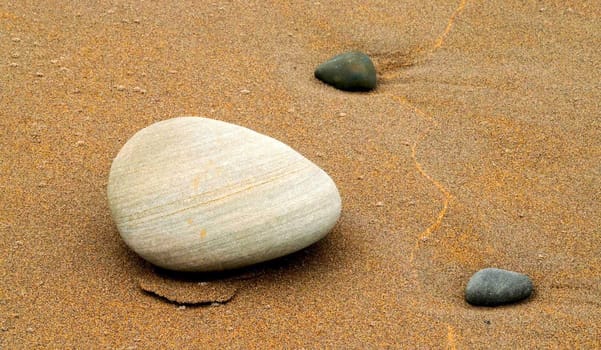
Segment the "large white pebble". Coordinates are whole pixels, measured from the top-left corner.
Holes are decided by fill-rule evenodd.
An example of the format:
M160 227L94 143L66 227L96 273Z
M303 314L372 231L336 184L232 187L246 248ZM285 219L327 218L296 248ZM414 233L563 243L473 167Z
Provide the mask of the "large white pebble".
M112 163L108 185L108 199L113 218L124 241L132 250L151 263L167 269L186 271L215 271L236 268L276 258L299 250L321 239L332 229L339 217L341 209L341 200L335 184L323 170L284 143L246 128L221 121L198 117L179 117L155 123L137 132L122 148Z

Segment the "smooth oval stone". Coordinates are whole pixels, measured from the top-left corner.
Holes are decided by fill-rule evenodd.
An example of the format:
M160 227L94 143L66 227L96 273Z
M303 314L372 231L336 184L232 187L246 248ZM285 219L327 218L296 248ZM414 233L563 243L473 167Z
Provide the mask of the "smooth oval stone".
M290 147L274 139L243 127L220 121L197 117L180 117L155 123L137 132L122 148L112 163L108 185L108 199L113 218L124 241L132 250L151 263L166 269L185 271L215 271L236 268L276 258L299 250L321 239L332 229L340 215L341 201L336 185L324 171Z
M366 54L359 52L348 52L336 56L317 67L315 71L315 77L322 81L339 89L349 91L367 91L376 88L376 70L371 60Z
M465 298L467 302L473 305L484 306L493 306L515 302L522 300L530 296L533 290L533 285L531 279L526 275L511 271L494 268L487 268L479 271L472 276L467 285L465 292Z

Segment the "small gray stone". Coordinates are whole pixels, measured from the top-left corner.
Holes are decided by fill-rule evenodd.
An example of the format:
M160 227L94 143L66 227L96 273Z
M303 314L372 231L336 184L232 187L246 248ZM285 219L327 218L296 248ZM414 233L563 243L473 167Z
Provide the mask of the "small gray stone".
M468 303L479 306L493 306L515 302L522 300L530 296L533 290L533 285L531 279L526 275L511 271L494 268L487 268L479 271L472 276L467 285L465 292L465 298Z
M376 88L376 70L371 60L366 54L359 52L348 52L336 56L317 67L315 71L315 77L320 80L341 90L352 91L368 91Z

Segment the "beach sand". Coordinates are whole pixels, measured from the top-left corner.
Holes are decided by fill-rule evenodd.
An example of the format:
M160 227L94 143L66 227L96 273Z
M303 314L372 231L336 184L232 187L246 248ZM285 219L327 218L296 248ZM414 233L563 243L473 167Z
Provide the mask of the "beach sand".
M591 1L343 1L151 1L3 1L0 9L0 348L204 349L213 348L265 349L488 348L601 348L601 319L601 6ZM338 186L344 205L338 225L324 240L296 254L225 276L161 276L124 245L110 216L105 188L112 159L134 132L156 121L183 115L205 116L245 126L285 142L328 172ZM529 274L535 285L535 294L523 303L495 308L472 307L464 301L463 292L470 275L484 267L497 267ZM312 77L315 67L335 54L356 49L371 55L378 72L378 88L370 93L348 93L329 87ZM183 307L140 288L140 284L181 301L206 301L203 305Z

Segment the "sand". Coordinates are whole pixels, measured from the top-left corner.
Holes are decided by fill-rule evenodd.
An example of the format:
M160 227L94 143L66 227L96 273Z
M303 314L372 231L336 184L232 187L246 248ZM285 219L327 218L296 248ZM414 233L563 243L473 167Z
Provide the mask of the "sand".
M68 348L154 349L379 348L601 348L601 117L601 6L591 1L370 1L251 1L100 2L0 1L0 349ZM141 128L153 122L180 115L200 115L249 127L285 142L326 170L339 186L344 212L333 232L322 241L302 251L233 276L175 280L161 276L123 244L109 214L105 188L111 161L125 141ZM528 274L535 283L535 294L526 302L497 308L472 307L463 300L463 290L471 274L484 267L498 267ZM333 55L356 49L372 56L379 75L378 88L370 93L344 93L315 80L313 68ZM184 299L208 286L221 302L183 307L139 288L140 279ZM176 287L187 282L199 287Z

